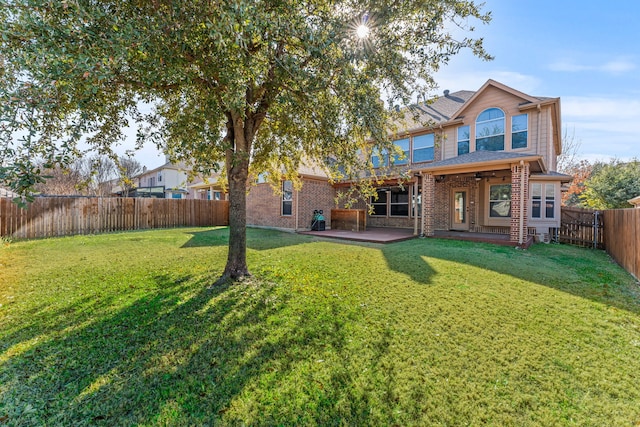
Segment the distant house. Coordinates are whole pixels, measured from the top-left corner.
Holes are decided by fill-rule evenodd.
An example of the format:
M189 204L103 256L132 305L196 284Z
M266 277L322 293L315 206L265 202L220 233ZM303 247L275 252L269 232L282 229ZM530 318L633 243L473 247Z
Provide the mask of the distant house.
M633 198L628 200L629 203L635 208L640 208L640 196L637 196Z
M149 170L145 170L134 179L135 183L135 187L129 196L138 197L167 198L179 199L184 198L188 198L189 193L188 182L188 168L183 164L176 164L172 163L167 159L166 163L156 168Z
M556 172L557 157L562 151L560 99L529 95L490 79L477 91L444 92L443 96L414 106L420 117L416 122L409 115L393 138L395 143L405 155L402 159L384 152L373 152L371 160L376 168L400 167L403 176L410 176L409 181L401 181L399 172L379 186L376 197L369 201L374 209L365 222L371 226L415 229L418 235L432 236L438 230L455 230L473 233L497 233L509 235L512 243L521 244L532 235L546 236L560 225L561 185L571 180L570 176ZM294 230L309 230L314 210L323 209L327 224L331 224L331 209L336 208L334 200L340 185L331 185L321 171L305 168L299 171L304 185L296 191L290 181L282 181L281 194L274 193L267 183L251 187L247 201L247 224Z
M4 188L0 187L0 197L3 198L13 198L11 199L18 197L18 195L12 191L9 190Z

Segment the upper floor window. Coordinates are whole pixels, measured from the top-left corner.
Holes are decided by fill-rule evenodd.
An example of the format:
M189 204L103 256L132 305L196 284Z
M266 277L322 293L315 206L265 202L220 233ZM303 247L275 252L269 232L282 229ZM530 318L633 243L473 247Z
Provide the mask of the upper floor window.
M406 165L409 161L409 153L410 141L408 137L403 139L397 140L394 141L394 145L398 147L403 152L403 156L397 155L399 154L394 154L393 159L393 164L398 165Z
M163 173L159 172L158 171L157 178L158 183L162 182L162 174Z
M283 181L282 188L282 216L292 216L292 206L293 190L293 186L292 181Z
M413 162L415 163L434 160L434 154L435 138L433 133L427 134L413 137Z
M371 157L371 161L374 168L384 167L388 165L388 160L389 156L386 150L375 147L373 150Z
M262 183L266 183L267 181L267 173L265 172L261 172L263 173L258 174L256 182L258 184Z
M156 186L155 185L155 177L148 177L149 188L150 187Z
M466 154L469 153L470 130L470 126L466 125L467 126L462 126L457 128L457 151L458 155Z
M531 216L533 218L545 218L550 219L554 218L555 206L555 184L548 184L532 183L531 188L532 200L531 205L532 209ZM544 210L542 204L544 199ZM542 193L544 188L544 194Z
M512 149L525 148L527 147L528 123L528 114L521 114L523 115L512 116Z
M476 121L476 151L504 151L505 117L503 111L497 108L491 108L482 112L478 117Z

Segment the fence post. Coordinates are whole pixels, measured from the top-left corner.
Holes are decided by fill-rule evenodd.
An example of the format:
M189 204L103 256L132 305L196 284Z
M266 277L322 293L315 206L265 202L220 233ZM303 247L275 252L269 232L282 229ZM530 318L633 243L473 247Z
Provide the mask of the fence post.
M599 222L598 220L599 212L597 211L594 212L594 216L593 229L594 229L593 234L594 238L593 243L593 248L597 250L598 236L598 228Z

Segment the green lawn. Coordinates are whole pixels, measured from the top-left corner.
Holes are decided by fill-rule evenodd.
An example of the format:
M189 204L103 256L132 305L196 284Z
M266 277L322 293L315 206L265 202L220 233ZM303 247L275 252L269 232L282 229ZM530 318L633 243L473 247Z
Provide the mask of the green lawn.
M560 245L536 245L526 251L490 245L422 238L388 245L350 244L272 231L248 230L248 256L254 279L236 285L207 289L221 273L226 259L227 230L198 228L124 233L0 244L0 425L173 425L355 425L636 426L640 424L640 290L633 279L601 252Z

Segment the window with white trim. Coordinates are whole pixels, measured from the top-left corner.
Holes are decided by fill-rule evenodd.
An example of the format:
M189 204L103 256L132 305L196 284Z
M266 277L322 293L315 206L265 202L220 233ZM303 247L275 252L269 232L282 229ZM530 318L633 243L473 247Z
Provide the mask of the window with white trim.
M370 202L373 209L371 216L387 216L387 189L377 189L377 198L372 195Z
M394 145L398 147L403 154L402 156L394 153L392 159L394 165L404 165L408 164L409 160L409 156L410 142L409 138L405 138L403 139L395 140Z
M555 197L555 184L551 184L531 183L531 190L532 197L531 206L531 218L552 219L555 217L555 206L556 202ZM543 196L544 198L544 210L543 207Z
M390 216L400 216L407 217L409 214L409 193L408 188L393 187L390 191L390 202L389 204Z
M372 152L371 159L372 164L374 168L384 167L388 165L389 156L387 150L382 149L374 147Z
M512 141L512 149L527 148L528 130L528 114L523 114L521 115L513 116L511 120L512 120L512 133L511 137Z
M413 137L413 148L412 153L413 157L412 162L416 163L428 161L433 161L434 157L435 137L433 133L422 135Z
M476 151L504 151L505 123L505 115L503 111L497 108L490 108L481 112L476 121Z
M470 126L466 125L467 126L462 126L458 127L457 132L457 151L458 155L467 154L470 150Z
M293 188L292 181L283 181L282 188L282 216L292 216L292 208Z
M418 186L417 194L413 194L412 201L412 217L421 217L422 207L422 201L421 186Z
M507 218L511 217L511 184L499 184L495 185L491 185L489 192L489 218Z

